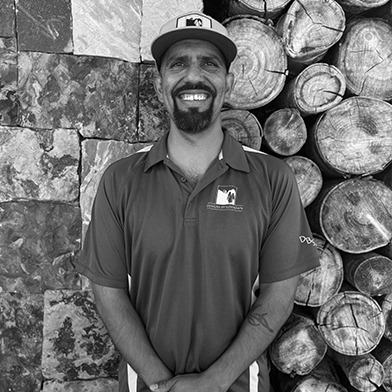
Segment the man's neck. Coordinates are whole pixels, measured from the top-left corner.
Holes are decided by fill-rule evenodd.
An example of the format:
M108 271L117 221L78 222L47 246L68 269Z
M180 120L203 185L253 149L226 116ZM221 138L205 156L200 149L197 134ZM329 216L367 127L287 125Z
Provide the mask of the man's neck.
M192 181L197 181L201 179L214 159L219 155L221 149L224 136L220 126L205 131L199 134L193 135L187 134L177 129L171 129L167 141L168 154L171 161L177 165L188 179Z

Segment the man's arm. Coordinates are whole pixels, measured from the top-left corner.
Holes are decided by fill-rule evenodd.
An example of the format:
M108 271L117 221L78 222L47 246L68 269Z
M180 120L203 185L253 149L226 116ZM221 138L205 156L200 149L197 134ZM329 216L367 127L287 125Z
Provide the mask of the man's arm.
M122 355L124 359L147 385L163 380L167 380L173 376L157 355L150 343L143 324L132 303L126 290L102 286L92 283L93 290L98 311L115 345Z
M203 373L191 375L178 376L151 386L150 389L160 392L172 391L177 392L226 392L235 381L268 347L292 311L294 302L295 293L298 282L299 275L288 280L261 285L259 295L242 325L237 337L220 358L215 362Z

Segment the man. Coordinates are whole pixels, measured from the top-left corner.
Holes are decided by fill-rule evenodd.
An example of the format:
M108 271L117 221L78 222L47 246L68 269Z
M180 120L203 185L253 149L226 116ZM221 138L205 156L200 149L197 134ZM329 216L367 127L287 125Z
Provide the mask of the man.
M151 47L158 69L154 84L159 100L163 102L170 116L170 131L153 146L115 163L108 168L100 183L78 270L91 279L99 313L123 358L119 371L120 391L224 392L269 391L266 349L291 312L299 274L318 265L316 249L302 238L311 236L298 193L294 177L287 165L281 160L242 146L221 129L220 111L233 86L233 76L228 69L237 51L225 28L216 21L201 13L193 12L178 17L164 25Z

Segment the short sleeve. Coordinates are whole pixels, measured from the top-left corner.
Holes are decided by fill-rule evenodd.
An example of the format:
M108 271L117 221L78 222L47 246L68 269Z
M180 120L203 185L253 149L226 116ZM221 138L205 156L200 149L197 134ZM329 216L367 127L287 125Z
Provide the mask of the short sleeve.
M127 274L123 225L121 202L121 180L116 178L115 172L111 166L105 172L101 179L93 205L91 221L87 230L82 250L81 255L76 265L76 270L94 282L106 286L118 288L127 288L128 279Z
M272 214L270 223L266 234L263 240L263 244L260 254L260 281L265 283L287 279L316 267L319 265L318 254L300 197L296 181L294 175L289 167L284 162L280 169L271 174L270 182L271 186L272 202Z

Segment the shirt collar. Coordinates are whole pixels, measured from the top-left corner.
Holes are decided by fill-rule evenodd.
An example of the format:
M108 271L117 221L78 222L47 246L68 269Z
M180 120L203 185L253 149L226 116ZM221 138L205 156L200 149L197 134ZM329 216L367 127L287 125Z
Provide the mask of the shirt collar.
M219 160L236 170L247 172L250 172L249 166L244 149L240 143L236 140L226 131L224 133L224 139L221 151L219 155ZM167 142L168 132L166 132L153 146L150 151L149 151L144 170L145 172L158 163L164 161L167 157Z

